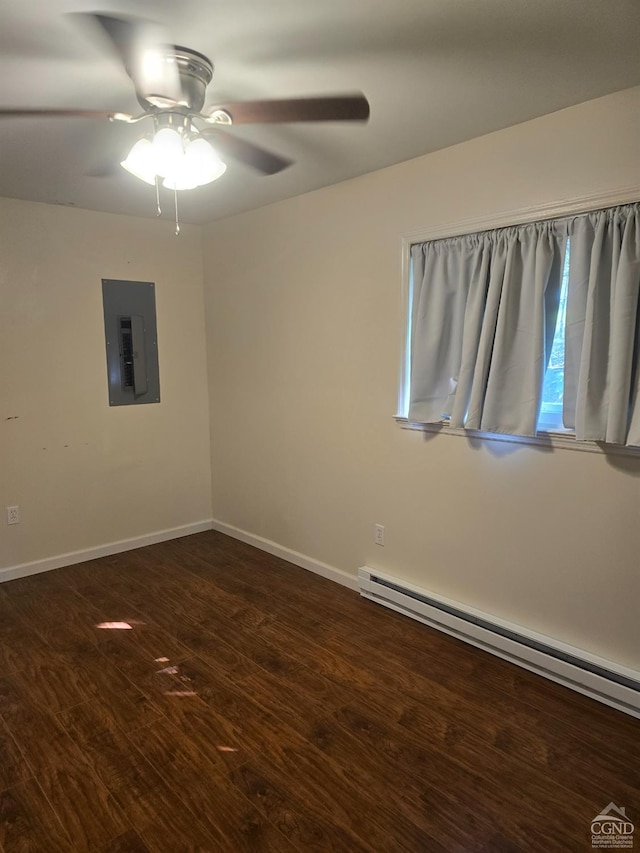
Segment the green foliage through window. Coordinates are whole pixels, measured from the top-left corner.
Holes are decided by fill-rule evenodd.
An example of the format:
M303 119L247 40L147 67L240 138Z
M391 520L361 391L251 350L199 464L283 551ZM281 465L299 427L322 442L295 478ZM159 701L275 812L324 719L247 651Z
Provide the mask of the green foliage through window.
M570 252L570 245L568 240L564 262L559 306L554 337L550 357L545 376L542 399L541 414L549 426L549 415L557 415L557 426L562 427L562 412L564 380L565 346L565 334Z

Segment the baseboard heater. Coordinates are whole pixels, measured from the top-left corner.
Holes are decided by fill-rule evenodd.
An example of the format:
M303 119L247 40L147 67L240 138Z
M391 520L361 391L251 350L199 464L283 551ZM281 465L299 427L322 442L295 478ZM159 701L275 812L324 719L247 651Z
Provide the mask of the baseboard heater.
M640 719L640 672L619 665L558 641L421 589L367 567L358 570L358 586L362 596L457 638L542 676L559 683Z

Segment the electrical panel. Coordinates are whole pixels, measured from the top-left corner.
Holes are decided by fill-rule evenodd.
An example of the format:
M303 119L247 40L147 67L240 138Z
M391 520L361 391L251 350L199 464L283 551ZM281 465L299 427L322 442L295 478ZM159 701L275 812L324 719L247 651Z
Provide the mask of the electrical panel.
M111 406L129 405L160 402L160 393L155 299L155 283L149 282L110 280L103 279L102 284L109 400Z

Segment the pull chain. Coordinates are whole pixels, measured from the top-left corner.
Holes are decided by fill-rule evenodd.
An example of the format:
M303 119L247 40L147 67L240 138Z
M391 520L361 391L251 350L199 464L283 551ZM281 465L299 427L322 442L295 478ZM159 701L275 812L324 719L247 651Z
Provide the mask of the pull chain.
M155 181L156 194L157 214L156 212L157 217L160 217L162 212L160 203L159 186L159 179L156 174Z
M175 234L178 237L180 233L180 225L178 215L178 203L177 190L174 185L174 191L175 213L175 227L176 225Z

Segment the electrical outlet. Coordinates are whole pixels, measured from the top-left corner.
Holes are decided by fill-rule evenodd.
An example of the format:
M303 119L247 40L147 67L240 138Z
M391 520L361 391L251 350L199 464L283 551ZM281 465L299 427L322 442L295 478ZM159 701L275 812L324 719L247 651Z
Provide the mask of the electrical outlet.
M19 506L11 506L7 508L7 525L18 524L20 521L20 511Z
M377 545L384 546L385 542L385 530L384 525L380 524L376 524L375 529L374 540Z

